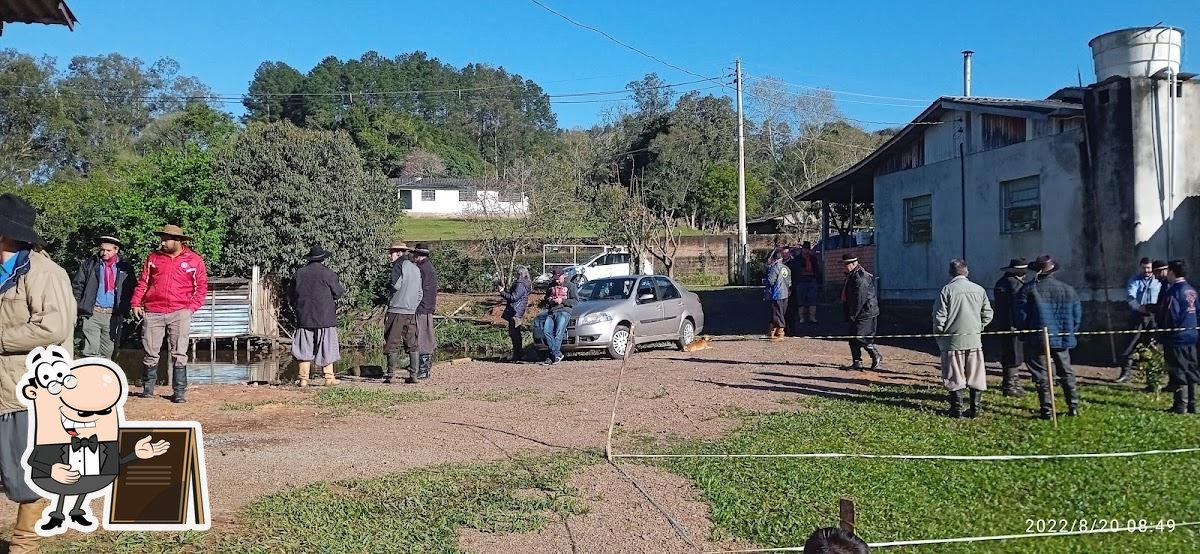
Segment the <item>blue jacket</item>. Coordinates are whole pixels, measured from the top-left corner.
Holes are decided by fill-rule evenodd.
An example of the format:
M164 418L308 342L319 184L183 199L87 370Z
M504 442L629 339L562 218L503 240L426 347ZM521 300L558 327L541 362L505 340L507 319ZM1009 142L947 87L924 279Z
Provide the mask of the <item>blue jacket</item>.
M1161 333L1160 339L1165 346L1176 347L1183 347L1197 344L1200 334L1196 329L1198 325L1197 314L1197 291L1185 279L1180 279L1167 288L1163 301L1158 307L1157 320L1160 328L1188 328L1184 330Z
M1070 349L1077 345L1075 334L1079 331L1082 317L1082 306L1075 289L1050 275L1042 275L1036 280L1026 283L1017 294L1014 300L1013 317L1015 328L1023 330L1040 330L1044 327L1048 329L1051 349ZM1041 348L1042 338L1040 334L1032 333L1021 336L1027 345L1036 348Z
M1126 285L1127 302L1133 311L1139 311L1144 305L1156 305L1159 296L1161 285L1158 279L1153 276L1146 278L1140 273L1130 278Z
M768 266L764 284L766 287L764 294L767 300L780 300L789 298L791 286L791 273L788 267L782 261L778 261Z
M507 304L503 313L504 318L523 318L527 310L529 298L532 288L532 283L527 279L521 279L514 282L509 291L504 291L500 293L501 297L505 300Z

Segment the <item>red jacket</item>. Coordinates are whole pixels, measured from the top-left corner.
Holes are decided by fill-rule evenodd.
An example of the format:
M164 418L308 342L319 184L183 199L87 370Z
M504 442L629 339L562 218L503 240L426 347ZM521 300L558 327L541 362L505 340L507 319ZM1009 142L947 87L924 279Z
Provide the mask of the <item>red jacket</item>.
M208 289L205 263L201 256L185 246L179 255L172 257L159 251L152 252L147 258L132 297L132 307L144 307L147 311L155 313L168 313L184 309L196 311L203 306Z

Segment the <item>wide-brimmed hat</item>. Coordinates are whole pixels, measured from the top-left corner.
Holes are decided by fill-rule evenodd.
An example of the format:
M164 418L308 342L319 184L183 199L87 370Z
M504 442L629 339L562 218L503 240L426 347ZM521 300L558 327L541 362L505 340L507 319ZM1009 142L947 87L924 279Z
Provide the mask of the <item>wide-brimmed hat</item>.
M155 234L162 238L173 238L180 241L187 242L193 239L185 233L181 227L169 224L164 226L163 229Z
M1041 255L1034 262L1029 264L1028 268L1043 274L1053 273L1059 269L1057 262L1053 260L1051 256L1047 255Z
M415 254L427 256L431 253L431 246L427 243L417 243L415 247L411 250Z
M857 256L852 254L846 253L841 256L841 260L843 264L847 264L859 261L858 260Z
M1002 270L1022 270L1027 269L1029 265L1028 261L1024 258L1018 257L1010 260L1007 266L1000 268Z
M315 262L324 260L330 257L331 253L325 250L318 244L314 244L310 249L308 253L305 257L306 261L311 262Z
M36 210L24 199L12 193L6 193L0 196L0 235L16 241L40 245L45 243L33 227L36 216Z
M95 238L95 245L99 246L103 244L111 244L119 248L123 248L123 243L119 239L112 235L103 235Z
M387 251L398 251L405 252L410 250L406 243L402 241L395 241L388 247Z
M1152 263L1152 271L1158 271L1167 270L1169 267L1169 263L1163 260L1154 260Z

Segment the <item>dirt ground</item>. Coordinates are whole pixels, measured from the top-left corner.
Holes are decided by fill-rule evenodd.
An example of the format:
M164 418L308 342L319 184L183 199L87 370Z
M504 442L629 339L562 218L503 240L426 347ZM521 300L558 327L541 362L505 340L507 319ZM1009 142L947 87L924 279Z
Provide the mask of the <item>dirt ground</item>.
M264 494L301 483L395 472L434 463L479 461L518 455L604 448L619 362L584 356L553 367L476 361L436 367L430 380L416 385L390 385L389 390L436 392L442 399L398 405L388 413L356 413L336 418L322 415L318 407L307 402L320 388L213 385L192 387L187 405L131 398L125 406L128 420L197 420L202 423L214 530L233 519L239 509ZM689 353L660 348L634 354L626 371L614 449L628 454L659 440L721 437L741 422L733 411L803 410L802 397L817 395L851 395L873 384L937 384L936 358L920 351L882 346L885 362L882 371L848 372L838 369L849 358L845 342L792 338L776 344L764 341L714 342L712 349ZM621 464L686 531L685 540L627 479L605 464L590 468L571 480L588 503L589 512L538 532L514 537L462 532L460 544L472 551L499 552L557 552L653 552L689 550L688 540L705 549L745 546L707 543L712 525L698 491L682 478L651 468ZM1080 367L1081 381L1115 377L1115 370ZM13 518L14 505L0 502L0 522ZM375 383L346 383L344 387L385 387Z

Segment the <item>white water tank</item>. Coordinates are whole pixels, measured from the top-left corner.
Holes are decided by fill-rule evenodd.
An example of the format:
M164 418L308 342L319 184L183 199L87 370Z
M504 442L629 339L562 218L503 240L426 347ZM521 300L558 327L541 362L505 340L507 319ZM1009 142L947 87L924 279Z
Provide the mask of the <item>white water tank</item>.
M1089 43L1092 51L1097 82L1116 76L1127 77L1148 77L1167 67L1177 73L1180 68L1182 38L1183 30L1164 27L1142 27L1113 31L1093 38Z

